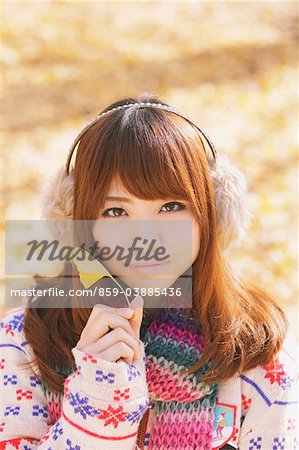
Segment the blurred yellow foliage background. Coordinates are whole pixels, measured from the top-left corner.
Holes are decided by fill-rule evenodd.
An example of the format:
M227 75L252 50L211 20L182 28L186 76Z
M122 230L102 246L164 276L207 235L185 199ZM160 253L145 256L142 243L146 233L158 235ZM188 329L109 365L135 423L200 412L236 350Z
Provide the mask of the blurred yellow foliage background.
M4 130L2 144L3 166L3 218L8 219L40 219L39 193L44 182L64 163L69 147L83 126L109 104L124 97L135 97L146 91L156 93L163 100L183 110L205 129L220 152L225 153L245 175L248 181L250 209L255 218L242 245L234 254L234 264L245 275L261 284L277 298L287 312L292 330L298 339L297 276L297 133L296 122L298 110L298 5L293 2L65 2L40 1L36 2L4 2L2 14L3 62L2 68L4 92L2 106ZM3 295L0 314L5 307ZM4 221L1 230L4 237Z

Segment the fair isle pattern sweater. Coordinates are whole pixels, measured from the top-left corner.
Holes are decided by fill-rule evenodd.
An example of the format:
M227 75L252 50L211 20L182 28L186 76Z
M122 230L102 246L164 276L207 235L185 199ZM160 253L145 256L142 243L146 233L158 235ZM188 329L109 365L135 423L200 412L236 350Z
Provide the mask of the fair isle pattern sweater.
M55 398L47 396L37 372L22 369L18 364L32 359L32 351L24 336L23 329L25 308L17 308L5 314L0 323L0 367L1 385L0 408L0 449L7 450L19 449L26 450L40 449L45 450L99 450L136 450L140 448L147 450L165 450L149 447L149 440L157 406L156 402L149 399L146 375L146 357L143 341L139 345L142 357L131 365L122 361L110 362L73 348L72 353L75 359L76 370L65 379L63 396ZM289 334L280 352L268 365L260 366L219 385L219 391L216 403L212 449L220 448L227 443L239 450L299 450L298 422L298 345ZM184 444L170 450L187 450ZM188 450L211 450L202 447Z

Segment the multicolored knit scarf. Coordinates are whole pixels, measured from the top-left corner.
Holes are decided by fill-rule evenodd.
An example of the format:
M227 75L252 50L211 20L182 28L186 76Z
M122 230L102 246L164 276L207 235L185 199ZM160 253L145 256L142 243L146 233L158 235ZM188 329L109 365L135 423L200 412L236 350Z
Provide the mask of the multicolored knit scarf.
M140 333L140 339L145 343L146 363L146 374L150 400L156 403L157 408L154 423L150 433L149 444L149 450L197 449L208 450L212 449L212 435L214 423L214 409L218 392L218 384L210 384L201 381L201 376L209 369L210 361L195 373L188 375L182 374L182 370L186 370L197 362L202 354L205 343L200 327L194 317L184 309L161 309L152 317L145 308ZM54 422L60 417L61 399L53 394L44 386L45 394L48 401L49 411ZM64 372L64 376L69 375Z
M203 367L194 373L187 376L180 373L196 363L201 356L205 344L204 339L197 321L184 309L162 309L153 318L145 313L140 332L140 338L145 343L147 381L150 399L157 402L156 417L150 434L149 449L153 450L180 449L211 449L214 420L214 408L218 391L218 385L205 383L200 381L201 377L209 368L210 362L206 363Z

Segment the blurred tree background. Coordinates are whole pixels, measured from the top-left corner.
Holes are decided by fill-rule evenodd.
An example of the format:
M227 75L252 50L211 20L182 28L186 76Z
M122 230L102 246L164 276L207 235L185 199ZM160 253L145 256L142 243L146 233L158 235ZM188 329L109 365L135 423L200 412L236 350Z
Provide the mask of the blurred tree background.
M298 110L298 4L294 2L54 2L7 2L3 4L2 36L3 78L2 121L4 125L2 145L3 165L3 218L8 219L40 219L39 194L43 184L64 163L69 147L82 127L111 102L127 96L135 97L146 91L155 93L165 101L185 111L206 130L220 152L225 153L245 175L248 181L250 209L255 218L241 247L233 254L236 267L247 277L258 282L276 297L287 312L292 330L298 339L297 276L297 133L296 122ZM0 314L5 309L3 293Z

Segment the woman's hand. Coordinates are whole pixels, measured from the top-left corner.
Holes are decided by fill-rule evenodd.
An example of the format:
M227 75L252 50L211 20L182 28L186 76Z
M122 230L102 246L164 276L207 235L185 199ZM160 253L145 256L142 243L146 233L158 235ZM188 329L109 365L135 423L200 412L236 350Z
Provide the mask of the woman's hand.
M115 362L122 357L126 362L130 364L141 357L139 350L139 344L140 330L143 314L143 298L137 295L131 303L132 308L113 308L109 306L98 304L94 306L87 322L81 334L80 339L76 345L77 349L109 361Z

